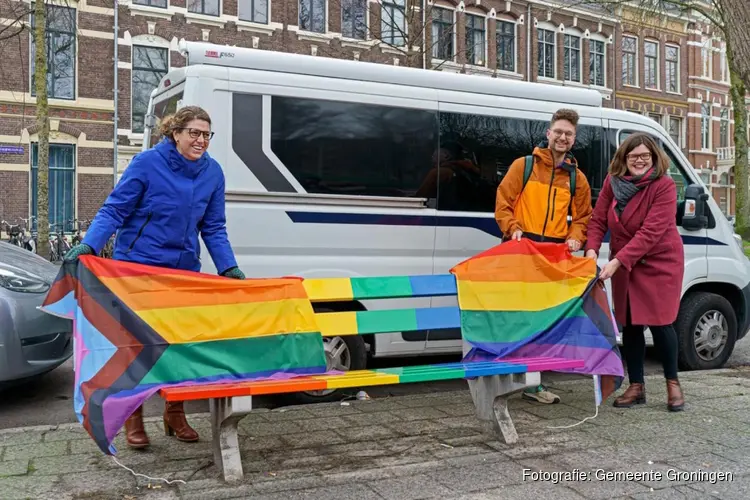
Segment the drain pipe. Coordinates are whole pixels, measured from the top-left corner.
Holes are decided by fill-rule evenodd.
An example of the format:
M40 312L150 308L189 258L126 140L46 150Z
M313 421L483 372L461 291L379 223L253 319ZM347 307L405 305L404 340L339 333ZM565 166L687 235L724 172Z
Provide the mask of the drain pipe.
M531 62L531 27L532 23L531 10L531 2L527 6L527 18L526 23L527 27L526 46L526 65L527 81L531 82L531 70L530 66Z
M113 100L114 104L113 122L114 120L113 133L113 188L117 184L118 166L118 85L118 66L119 56L118 52L119 38L118 13L119 7L118 0L114 0L113 4L114 6L114 50L113 54L114 60L114 96Z

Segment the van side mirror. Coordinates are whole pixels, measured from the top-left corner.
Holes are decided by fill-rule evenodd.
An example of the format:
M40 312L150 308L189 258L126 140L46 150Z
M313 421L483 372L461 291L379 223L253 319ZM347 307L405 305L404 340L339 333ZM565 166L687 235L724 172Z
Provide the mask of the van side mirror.
M709 195L705 193L703 187L697 184L691 184L686 187L685 194L684 210L681 223L682 227L690 231L696 231L708 227L708 206L707 202Z

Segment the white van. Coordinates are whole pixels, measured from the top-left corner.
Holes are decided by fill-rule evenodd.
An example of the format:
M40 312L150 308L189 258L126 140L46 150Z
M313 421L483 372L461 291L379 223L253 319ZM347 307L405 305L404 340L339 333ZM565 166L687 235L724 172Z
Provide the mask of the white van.
M500 232L493 215L497 185L513 160L528 153L543 140L552 114L561 107L574 108L581 116L574 153L591 186L595 203L611 158L622 138L635 131L645 131L655 137L668 153L672 163L670 173L679 187L680 205L675 208L687 255L682 306L677 324L682 369L718 368L726 362L737 340L747 333L750 320L750 269L738 236L682 153L662 127L646 116L602 107L602 96L596 91L393 66L182 41L180 47L188 66L170 71L151 96L146 138L158 119L184 105L200 105L211 114L215 136L208 151L225 168L227 229L241 269L250 277L288 276L325 277L444 274L456 263L499 243ZM442 330L332 339L327 345L333 367L365 368L368 357L461 353L460 331ZM394 306L376 301L328 304L324 308L359 310ZM456 304L455 298L404 300L403 307ZM608 260L607 244L601 250L600 267ZM209 259L204 259L204 272L215 272Z

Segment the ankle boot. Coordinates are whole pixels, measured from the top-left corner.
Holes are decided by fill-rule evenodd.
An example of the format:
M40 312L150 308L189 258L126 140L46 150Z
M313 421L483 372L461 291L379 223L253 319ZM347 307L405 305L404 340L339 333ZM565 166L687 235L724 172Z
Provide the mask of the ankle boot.
M179 401L177 402L166 402L164 416L164 427L166 435L170 436L175 435L178 440L188 442L193 442L198 441L199 436L195 430L191 428L186 419L185 415L183 402Z
M668 402L667 405L669 411L682 411L684 403L684 397L678 379L667 379L666 383L667 387Z
M150 443L144 428L142 416L142 407L139 407L125 422L126 437L127 443L129 447L138 449L147 447Z
M629 408L637 404L646 404L645 391L645 387L643 383L631 383L626 391L620 397L616 398L613 404L614 407L623 408Z

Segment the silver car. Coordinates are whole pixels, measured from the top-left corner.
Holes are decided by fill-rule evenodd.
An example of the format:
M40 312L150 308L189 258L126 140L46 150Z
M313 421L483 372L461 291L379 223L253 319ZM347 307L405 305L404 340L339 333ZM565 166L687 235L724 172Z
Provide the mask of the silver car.
M5 242L0 242L0 387L41 375L54 369L70 358L73 352L72 329L72 321L52 316L37 309L42 303L59 270L58 266L29 251Z

